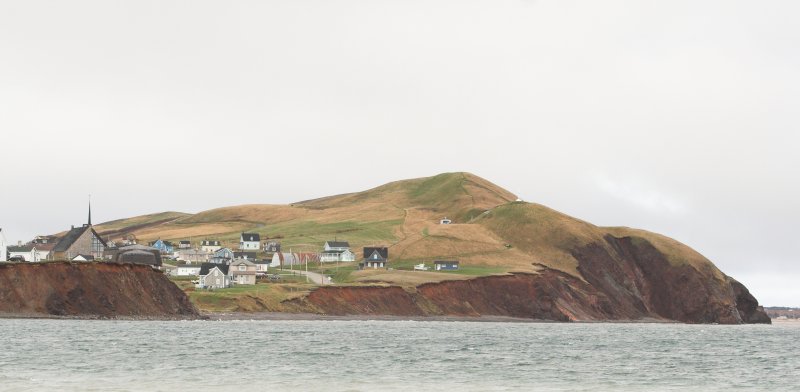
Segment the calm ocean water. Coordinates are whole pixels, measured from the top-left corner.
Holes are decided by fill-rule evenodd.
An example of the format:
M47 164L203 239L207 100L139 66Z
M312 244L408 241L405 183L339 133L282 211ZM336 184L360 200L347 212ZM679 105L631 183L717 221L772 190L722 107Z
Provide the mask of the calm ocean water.
M387 321L188 321L178 322L43 320L0 320L0 391L73 391L278 390L363 391L372 390L565 390L574 391L619 390L645 391L660 390L728 390L733 389L787 391L800 389L800 323L766 326L735 326L636 324L563 324Z

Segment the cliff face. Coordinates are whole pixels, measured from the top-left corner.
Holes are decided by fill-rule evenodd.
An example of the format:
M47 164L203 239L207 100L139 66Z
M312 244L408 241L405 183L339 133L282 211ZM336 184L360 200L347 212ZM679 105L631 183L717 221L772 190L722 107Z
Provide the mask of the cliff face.
M126 264L98 263L66 263L0 264L0 313L24 316L39 316L43 315L111 318L118 317L151 318L199 318L199 313L186 295L163 274L146 266Z
M586 321L655 319L691 323L769 323L770 319L743 285L722 274L711 265L698 267L688 264L674 265L647 240L631 237L617 238L609 235L605 237L606 244L591 244L573 251L582 279L546 267L537 274L522 273L426 284L410 289L395 287L324 287L314 291L304 298L292 300L292 305L301 310L336 315L360 314L377 315L428 316L444 315L459 316L474 316L489 315L560 321Z

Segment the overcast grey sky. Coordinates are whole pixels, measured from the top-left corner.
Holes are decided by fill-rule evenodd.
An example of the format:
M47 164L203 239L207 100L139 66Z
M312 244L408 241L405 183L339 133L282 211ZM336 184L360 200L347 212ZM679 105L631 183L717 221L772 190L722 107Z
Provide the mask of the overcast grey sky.
M168 210L191 212L241 203L282 203L365 189L393 180L426 176L448 171L471 171L527 199L601 225L624 225L656 231L685 242L713 260L723 271L745 283L763 304L800 306L800 209L798 109L800 105L800 2L794 1L407 1L14 1L0 0L0 225L10 240L28 240L35 234L56 232L85 221L86 194L93 194L94 222Z

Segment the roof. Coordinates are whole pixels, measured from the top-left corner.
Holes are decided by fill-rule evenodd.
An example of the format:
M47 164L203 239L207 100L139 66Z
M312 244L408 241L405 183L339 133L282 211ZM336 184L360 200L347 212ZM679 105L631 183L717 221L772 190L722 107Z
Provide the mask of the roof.
M251 259L249 258L255 259L258 253L254 252L233 252L234 256L234 258L246 258Z
M181 239L180 244L191 244L191 241L187 240L182 240Z
M197 264L179 264L174 267L178 268L201 268L201 266Z
M373 262L380 261L386 261L387 259L388 258L384 257L378 249L376 249L371 253L370 253L364 257L366 259L365 260Z
M220 241L216 240L203 240L201 243L202 246L220 246Z
M77 239L81 237L87 230L91 230L92 234L101 242L104 247L107 246L106 242L102 239L92 227L93 226L85 225L84 226L72 228L65 236L60 239L60 240L53 249L53 251L58 252L64 252L68 250L74 243Z
M29 244L25 244L27 245L17 246L7 246L7 251L10 252L31 252L34 246Z
M77 256L73 257L72 261L80 257L87 261L92 261L96 258L92 255L78 254Z
M349 248L350 246L348 242L346 241L327 241L326 243L329 247L336 248Z
M255 265L254 263L249 261L246 259L234 259L231 263L230 265L238 265L243 264L253 266L251 265Z
M346 252L346 250L326 250L328 251L323 251L320 253L325 254L340 254Z
M203 263L200 270L199 275L208 275L209 271L216 267L217 268L226 275L228 274L229 266L224 264L204 263Z
M459 261L446 261L438 260L433 262L435 264L459 264Z
M260 242L260 235L257 233L241 233L241 238L243 241L250 242Z
M363 255L365 259L370 257L373 253L377 251L382 258L387 259L388 259L388 248L386 247L364 247L364 250Z

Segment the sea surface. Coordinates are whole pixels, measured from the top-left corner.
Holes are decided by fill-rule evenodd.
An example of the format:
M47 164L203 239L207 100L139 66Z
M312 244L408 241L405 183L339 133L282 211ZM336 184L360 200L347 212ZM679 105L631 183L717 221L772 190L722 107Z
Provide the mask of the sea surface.
M0 319L0 390L5 391L256 391L274 390L315 391L484 391L488 390L585 391L609 390L632 391L683 390L712 391L747 390L800 391L800 323L738 326L658 324L594 324L392 321L108 321Z

